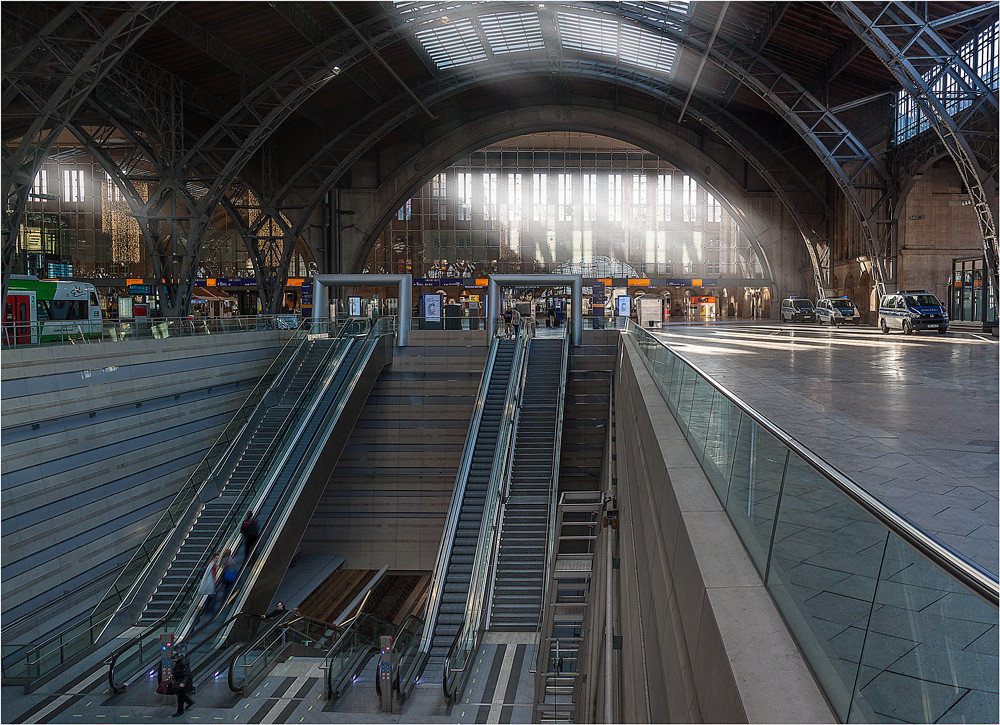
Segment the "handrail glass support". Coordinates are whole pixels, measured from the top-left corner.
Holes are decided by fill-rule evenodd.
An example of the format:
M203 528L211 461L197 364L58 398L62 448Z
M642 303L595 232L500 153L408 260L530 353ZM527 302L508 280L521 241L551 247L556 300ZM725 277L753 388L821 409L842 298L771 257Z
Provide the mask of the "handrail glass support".
M140 575L158 553L205 481L209 479L230 445L236 440L273 383L280 377L288 362L300 350L300 345L312 335L329 331L329 326L307 318L294 332L198 466L179 491L128 562L120 571L108 591L89 616L38 644L14 654L3 666L4 682L23 684L28 692L40 680L52 674L76 656L97 644L112 618L134 593Z
M704 471L838 718L843 722L878 721L932 722L937 721L996 722L1000 716L996 691L998 582L994 575L932 537L860 487L645 330L629 322L626 331Z
M527 352L530 339L530 325L525 323L519 326L511 371L489 485L487 491L463 624L459 628L444 663L443 684L444 696L450 700L460 695L471 672L471 664L488 620L490 583L498 548L501 505L512 462L514 432L519 403L523 391Z
M400 666L400 688L404 698L411 691L426 662L433 633L432 628L436 619L442 595L447 564L454 540L475 444L478 437L486 398L498 348L498 338L492 338L478 389L477 398L456 479L456 484L449 508L431 582L423 630L417 655L411 659L408 667Z
M160 631L186 632L197 609L195 591L200 580L200 569L214 553L225 548L236 549L242 515L249 508L257 508L270 483L280 470L286 456L269 456L265 454L236 503L231 506L224 522L205 551L198 565L194 568L165 616L117 650L115 654L136 648L142 650L145 640L158 639ZM290 451L303 423L309 419L345 357L350 342L338 339L326 354L322 362L312 374L267 451ZM383 317L369 333L369 337L377 337L387 330L391 331L392 319ZM233 588L234 592L239 591L248 572L243 571ZM363 332L344 327L339 336L345 339L354 332ZM116 681L112 686L121 687ZM222 628L217 634L225 634Z

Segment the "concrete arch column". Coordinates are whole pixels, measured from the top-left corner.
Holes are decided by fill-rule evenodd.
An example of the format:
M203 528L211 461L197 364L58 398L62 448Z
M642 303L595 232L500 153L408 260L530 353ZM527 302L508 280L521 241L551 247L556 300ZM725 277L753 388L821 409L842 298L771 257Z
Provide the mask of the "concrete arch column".
M805 252L803 238L794 223L771 210L762 212L757 201L761 196L748 194L739 182L709 155L684 139L664 132L662 128L633 116L593 107L540 105L511 110L483 117L453 130L424 146L405 161L375 189L341 189L341 207L350 209L356 213L352 220L354 228L344 235L343 257L352 271L360 271L378 237L400 205L435 173L478 148L514 136L543 131L579 131L605 135L634 144L669 161L710 190L737 222L757 253L765 272L764 284L774 286L781 281L776 278L773 259L781 257L786 246L799 255ZM798 286L798 280L785 282Z

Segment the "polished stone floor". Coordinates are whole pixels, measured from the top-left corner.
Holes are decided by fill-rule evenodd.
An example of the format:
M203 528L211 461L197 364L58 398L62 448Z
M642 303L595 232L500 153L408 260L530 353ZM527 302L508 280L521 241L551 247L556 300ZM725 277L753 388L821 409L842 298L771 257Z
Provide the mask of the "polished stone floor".
M670 326L654 335L808 448L928 532L995 574L998 570L998 346L996 340L980 334L952 331L945 335L924 332L917 335L883 334L869 327L830 327L762 321Z

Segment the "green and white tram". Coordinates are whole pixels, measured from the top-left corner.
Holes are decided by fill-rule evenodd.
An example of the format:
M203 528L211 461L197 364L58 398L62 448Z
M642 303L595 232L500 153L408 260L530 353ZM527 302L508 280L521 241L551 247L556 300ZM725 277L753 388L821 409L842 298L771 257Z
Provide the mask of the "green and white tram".
M87 283L71 281L41 280L34 276L12 275L5 302L2 343L8 345L34 344L74 337L100 337L102 330L102 315L95 286Z

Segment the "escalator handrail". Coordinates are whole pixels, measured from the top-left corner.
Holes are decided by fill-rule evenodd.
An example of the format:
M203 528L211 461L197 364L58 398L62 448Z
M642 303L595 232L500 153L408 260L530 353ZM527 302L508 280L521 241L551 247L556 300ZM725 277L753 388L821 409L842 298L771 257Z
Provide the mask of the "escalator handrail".
M315 437L320 433L318 428L297 462L285 488L267 519L255 546L255 564L250 571L245 566L233 588L238 600L241 592L244 598L249 589L246 577L250 577L250 583L256 580L257 574L267 557L263 547L273 545L290 513L289 499L294 500L304 484L296 485L303 477L299 471L315 449ZM381 337L391 333L393 317L384 316L376 322L361 341L345 346L345 357L354 345L358 345L358 350L337 390L332 392L335 397L329 404L325 418L329 422L338 421L350 397L349 393L355 389ZM263 489L254 506L259 506L274 484L273 480L283 469L292 450L298 443L298 437L304 430L307 422L312 419L322 401L331 391L318 396L308 414L304 416L295 441L291 443L281 465L270 475L271 481ZM342 358L335 367L330 370L330 378L323 386L329 387L344 361ZM270 532L267 536L262 532Z
M472 659L471 654L460 668L452 668L456 643L472 641L471 646L465 649L475 651L484 629L489 610L484 604L489 593L489 584L498 547L500 505L512 463L515 427L527 368L526 362L530 336L530 325L519 325L510 375L494 458L472 570L464 620L457 633L444 663L445 696L448 700L463 689L470 670L468 666ZM460 673L454 681L449 676L454 672Z
M156 623L117 648L104 660L104 664L109 665L108 680L113 692L122 692L129 681L138 676L145 667L140 668L127 678L124 684L120 685L116 682L115 671L118 659L137 642L141 645L141 640L148 634L165 623L167 616L165 616ZM241 612L233 616L225 623L249 616L259 616ZM174 641L172 646L176 649L184 646L184 639ZM211 625L211 621L197 631L199 632ZM162 672L157 669L157 677L161 678Z
M536 634L541 630L545 602L548 595L551 581L552 554L557 540L555 525L557 516L559 471L561 463L561 444L565 410L565 400L569 363L569 336L565 335L563 339L559 392L556 411L555 434L550 483L550 494L548 502L548 518L545 554L542 582L541 605L536 623Z
M147 566L157 560L163 547L170 538L170 533L183 519L183 514L174 521L170 512L175 504L194 489L194 497L201 487L215 475L218 464L225 458L225 450L200 483L192 484L202 467L198 466L192 473L139 546L133 556L141 556L144 552L147 557ZM280 370L275 370L273 376L268 380L278 362L293 343L298 347L309 340L309 331L315 323L311 318L306 318L289 338L258 382L244 400L251 400L267 382L257 401L239 430L242 430L264 400L268 390L282 378L285 366L294 358L298 351L287 356L282 362ZM171 518L171 526L150 555L145 546L162 518ZM116 612L131 602L143 577L140 576L128 586L117 607ZM220 443L226 435L232 422L243 412L246 406L241 404L226 427L206 453L204 461ZM127 563L102 600L107 598L112 590L117 590L118 580L128 567ZM238 431L232 440L238 440L239 435ZM101 606L99 602L95 610Z
M234 682L234 673L240 658L257 648L268 638L273 636L276 630L290 628L295 622L302 621L322 626L327 629L331 629L342 632L342 628L334 624L306 616L290 610L277 618L270 626L263 630L257 638L247 642L233 657L228 666L228 684L231 692L241 692L246 681L245 676L246 670L253 666L263 653L253 660L250 664L244 665L244 681L237 687Z
M261 488L252 509L259 505L260 493L266 494L270 483L260 486L261 470L263 466L272 464L272 453L278 448L286 455L278 457L284 459L295 444L294 440L290 443L284 440L300 406L316 387L315 381L329 372L332 376L343 362L351 345L342 345L338 335L312 374L281 423L279 429L249 476L241 492L228 509L211 542L198 561L192 568L184 584L168 608L168 612L175 613L190 591L190 587L200 580L204 567L214 554L227 548L236 551L239 529L230 532L230 543L224 547L220 546L220 538L224 538L226 529L234 520L234 515L248 508L248 499L256 486ZM308 414L298 421L308 420L322 396L316 395ZM296 440L302 426L298 425L293 435ZM330 360L336 358L331 367ZM264 478L270 479L273 474Z
M279 464L265 472L266 483L258 488L257 494L249 509L257 511L270 493L276 478L287 464L292 451L296 447L305 428L325 398L333 381L342 365L347 364L347 358L354 344L354 336L346 332L348 328L344 327L338 335L338 340L331 347L340 351L334 365L328 365L330 355L325 356L324 360L313 374L286 418L282 430L298 407L302 397L315 388L323 392L315 396L308 410L299 418L293 439L285 445ZM257 561L253 568L242 567L229 592L229 597L222 607L242 607L249 587L255 581L263 558L258 554L264 543L274 537L277 518L281 512L283 502L287 500L289 494L287 486L261 526L261 533L250 556ZM235 549L240 534L238 530L234 530L225 548ZM339 396L341 391L345 389L346 376L334 393ZM353 338L345 345L339 345L341 336ZM227 633L220 628L219 635L224 637ZM252 475L248 480L247 487L255 479ZM296 480L294 474L289 480L290 485ZM273 444L280 440L280 431ZM314 385L318 377L323 379ZM261 461L267 460L267 452ZM230 510L240 509L234 505ZM357 358L349 363L353 366ZM245 499L242 505L246 507Z
M493 336L478 390L477 397L456 478L454 490L440 543L433 576L428 594L426 613L424 620L424 632L421 638L421 652L425 654L429 651L435 625L448 564L457 529L457 525L467 485L473 455L481 424L486 399L499 345L499 337ZM420 667L416 666L406 676L406 683L402 689L408 690L411 674L414 681L419 674Z
M212 541L175 596L164 615L140 633L118 648L112 655L116 661L121 653L137 644L141 647L144 640L171 621L182 609L192 590L200 582L206 557L211 552L220 550L218 538L232 521L233 511L242 511L246 504L246 491L251 490L260 463L249 478L240 497L231 506ZM333 368L334 375L347 352L349 345L339 345L339 338L330 347L330 351L326 354L309 379L267 450L270 451L280 440L290 419L304 396L312 390L314 380L325 371L330 359L338 352L337 361ZM230 532L230 547L234 549L239 531ZM181 614L178 624L183 623L186 614ZM190 616L194 611L189 609L186 615ZM232 590L238 589L235 582ZM268 457L266 452L262 461ZM226 607L225 602L220 610ZM184 627L178 627L183 631Z
M340 636L329 649L324 657L324 666L327 672L326 677L326 690L328 699L333 699L333 693L339 692L341 682L352 668L346 667L342 669L336 678L337 687L333 687L335 683L332 664L335 657L339 654L343 645L348 644L351 638L357 636L362 627L372 623L377 630L388 631L396 631L391 623L369 614L359 614L348 628L343 629ZM362 645L354 657L356 658L367 650L374 648L377 652L378 648L374 640L367 645Z
M405 699L412 690L412 685L407 685L402 673L402 666L412 651L416 650L416 654L407 672L411 671L421 659L420 648L421 636L425 623L423 618L411 614L407 616L397 630L394 640L394 648L398 653L397 662L399 666L395 685L397 693L401 699ZM398 651L398 643L400 632L405 630L410 621L416 622L419 629L414 635L404 650Z

